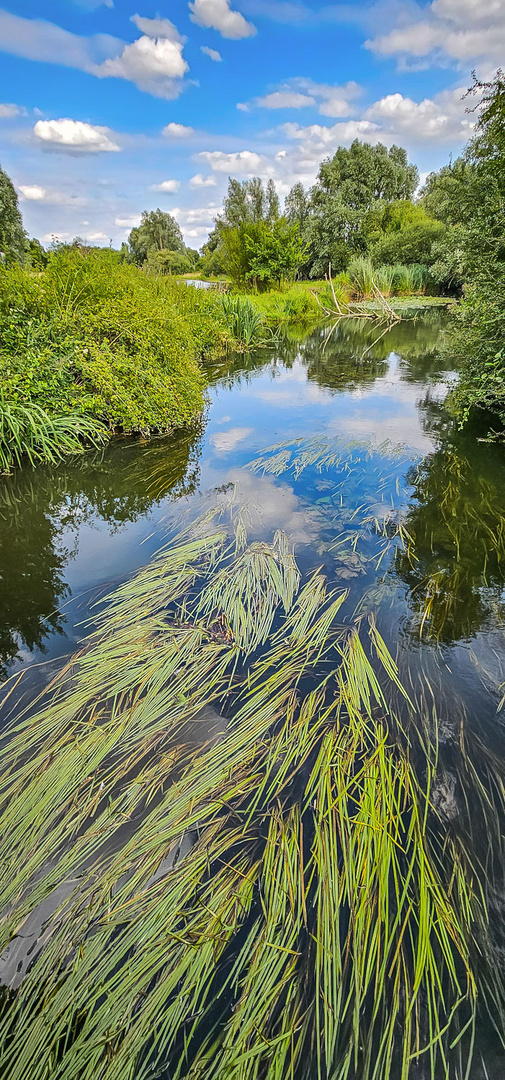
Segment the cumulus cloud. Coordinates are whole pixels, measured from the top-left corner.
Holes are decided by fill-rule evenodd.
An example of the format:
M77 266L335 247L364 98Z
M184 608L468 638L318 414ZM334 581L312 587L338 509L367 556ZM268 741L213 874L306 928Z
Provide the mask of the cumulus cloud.
M19 185L18 189L23 200L67 207L72 206L78 207L86 205L86 200L79 196L70 195L58 191L50 190L36 184L30 185Z
M130 229L136 227L140 224L141 218L140 214L135 214L131 215L120 215L115 218L115 226L124 229ZM83 224L89 224L88 222Z
M23 111L20 106L14 104L6 103L0 103L0 119L7 119L15 117L21 114Z
M194 128L179 123L169 122L162 130L163 137L180 139L184 138L188 138L194 134Z
M367 118L383 123L391 132L402 136L414 134L418 140L436 142L467 141L472 133L474 122L465 111L465 106L461 99L465 89L461 88L456 90L443 92L434 99L425 99L418 103L398 93L388 95L378 101L367 110Z
M215 177L211 175L205 177L199 173L190 178L189 184L191 188L196 189L208 187L215 187L217 182Z
M437 63L444 64L451 61L466 69L477 63L485 73L502 63L505 52L505 0L489 0L485 3L480 3L475 0L434 0L427 6L404 0L399 7L394 8L395 22L390 28L365 42L366 47L382 57L397 56L400 68L419 68Z
M193 22L202 27L216 29L224 37L230 39L240 39L250 37L256 34L256 28L238 12L230 9L229 0L190 0L189 7L191 13L190 17Z
M212 169L217 172L221 172L245 175L254 175L261 172L264 173L268 168L268 163L265 158L252 151L246 150L242 150L244 151L228 153L221 151L203 151L198 156L206 160Z
M108 128L66 118L51 120L38 120L33 129L34 136L44 148L69 153L85 153L116 152L120 150L119 146L111 137L113 133Z
M180 185L180 181L173 179L167 179L157 184L151 185L151 190L161 192L170 193L174 193L179 189Z
M183 45L186 40L179 32L173 23L169 20L165 18L156 18L152 19L135 14L130 19L143 34L152 38L164 38Z
M352 112L352 101L361 94L361 87L356 82L349 82L343 86L319 84L310 79L302 77L296 77L287 81L273 91L263 96L255 98L252 103L238 103L237 108L242 111L249 111L251 105L272 110L281 109L300 109L310 107L316 108L320 114L332 117L346 117Z
M160 97L168 99L177 97L181 91L181 80L188 69L188 65L182 54L183 46L182 41L164 37L154 38L144 35L131 44L125 46L120 56L107 60L97 68L95 73L101 77L117 77L133 82L140 89ZM168 22L168 20L148 20L152 22Z
M175 207L172 212L173 215L181 224L188 225L212 224L218 209L217 205L213 203L206 207L188 208L183 208Z
M207 46L201 46L201 52L209 57L212 61L217 62L222 62L222 57L219 51Z
M87 37L71 33L52 23L39 19L27 19L0 9L0 42L3 51L25 58L78 69L99 78L116 77L132 82L140 89L163 98L174 98L182 91L182 78L189 67L182 55L184 40L168 19L145 19L137 15L132 17L136 25L144 34L131 44L106 34L97 34Z

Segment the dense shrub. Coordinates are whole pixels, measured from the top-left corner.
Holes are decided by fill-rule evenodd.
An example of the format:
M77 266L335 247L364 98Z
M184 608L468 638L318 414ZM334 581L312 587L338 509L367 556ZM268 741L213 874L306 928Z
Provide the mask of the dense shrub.
M202 408L204 379L198 361L222 352L230 335L218 297L177 284L166 276L150 275L120 261L117 253L106 251L86 253L76 248L53 255L44 274L37 276L19 268L0 271L0 385L14 401L37 403L49 413L89 415L106 423L112 430L143 431L181 426L193 418Z
M446 231L446 227L441 221L428 220L409 225L398 231L387 233L371 247L371 257L374 265L415 264L429 265L434 261L436 256L433 250L433 245L441 241Z

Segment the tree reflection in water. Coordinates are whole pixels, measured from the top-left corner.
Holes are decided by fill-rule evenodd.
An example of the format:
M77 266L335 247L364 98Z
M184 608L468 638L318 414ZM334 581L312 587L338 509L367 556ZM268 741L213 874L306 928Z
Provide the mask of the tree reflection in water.
M44 650L45 640L54 632L63 633L65 615L58 609L69 593L65 578L65 567L78 553L78 530L84 523L99 520L107 523L111 533L147 514L157 504L192 494L197 488L201 447L199 428L155 440L141 446L138 441L126 440L103 451L92 452L74 462L58 466L26 467L0 480L0 677L5 677L10 664L21 656L22 648Z

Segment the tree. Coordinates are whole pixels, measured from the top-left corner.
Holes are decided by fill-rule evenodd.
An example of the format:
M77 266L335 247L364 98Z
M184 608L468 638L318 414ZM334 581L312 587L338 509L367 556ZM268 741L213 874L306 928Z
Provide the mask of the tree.
M22 262L25 256L26 240L26 234L23 228L22 217L19 209L17 196L12 182L6 173L0 168L0 258L8 264L18 261Z
M223 233L223 242L226 270L234 282L240 285L253 285L256 289L293 278L305 254L305 248L297 224L290 224L283 216L272 223L267 221L247 222L236 228L224 228Z
M157 273L166 274L184 274L189 272L192 268L191 263L186 254L178 251L171 251L167 249L150 249L148 254L147 265Z
M389 150L381 144L375 146L355 140L349 148L339 147L332 158L322 162L317 179L310 196L310 213L304 233L310 245L312 277L325 275L330 261L335 270L345 269L352 257L368 252L368 237L371 211L376 207L381 218L388 203L410 200L418 183L418 171L416 166L409 163L406 150L394 145Z
M442 240L446 232L446 226L441 222L427 218L416 223L408 224L401 230L386 232L371 248L371 256L375 265L414 264L423 264L429 267L435 260L434 244Z
M33 269L37 271L43 270L46 266L49 258L48 254L40 242L37 238L32 238L27 242L26 249L26 256L27 264Z
M268 285L274 282L280 285L283 280L292 279L305 254L305 247L297 224L289 224L285 218L279 218L272 223L259 223L256 227L256 235L252 236L246 232L244 238L248 261L247 279L257 287Z
M138 265L142 265L147 259L150 251L156 251L166 250L184 253L185 247L180 227L172 216L158 208L153 211L143 211L141 218L141 224L131 230L128 240L131 259Z
M321 164L313 194L313 201L315 205L329 197L338 197L343 204L355 210L367 211L376 201L388 201L411 199L417 186L419 175L416 165L409 164L406 151L395 145L388 149L380 143L374 146L355 140L349 148L339 147L334 156Z
M463 252L462 260L465 268L465 295L454 345L463 362L461 378L454 399L462 421L466 420L475 409L494 411L505 426L505 102L505 75L500 69L493 80L483 83L475 78L469 93L480 96L480 111L474 137L465 150L464 159L468 166L449 200L449 211L457 217Z

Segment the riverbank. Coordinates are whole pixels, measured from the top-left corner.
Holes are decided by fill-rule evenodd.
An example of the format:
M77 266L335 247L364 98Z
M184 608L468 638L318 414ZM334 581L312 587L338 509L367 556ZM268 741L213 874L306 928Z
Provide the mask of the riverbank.
M103 441L115 433L148 433L174 430L191 422L203 410L205 381L201 362L223 354L233 342L219 297L210 290L198 290L177 284L171 276L150 275L122 262L117 252L71 249L52 256L46 270L39 274L17 267L0 271L0 441L3 451L0 468L9 466L9 447L15 464L26 453L33 460L78 450L83 439L93 442Z
M207 381L206 364L231 350L273 345L275 335L287 326L302 334L335 314L334 293L344 312L360 297L359 287L341 276L331 285L325 281L305 281L257 294L225 293L219 288L194 288L189 281L147 272L125 263L116 251L73 248L54 254L42 274L18 267L0 270L0 472L24 461L56 461L87 446L102 444L115 434L157 434L182 428L195 420L202 412ZM392 298L389 302L400 310L447 304L445 299L417 294ZM364 310L373 310L374 301L364 295L359 298Z

